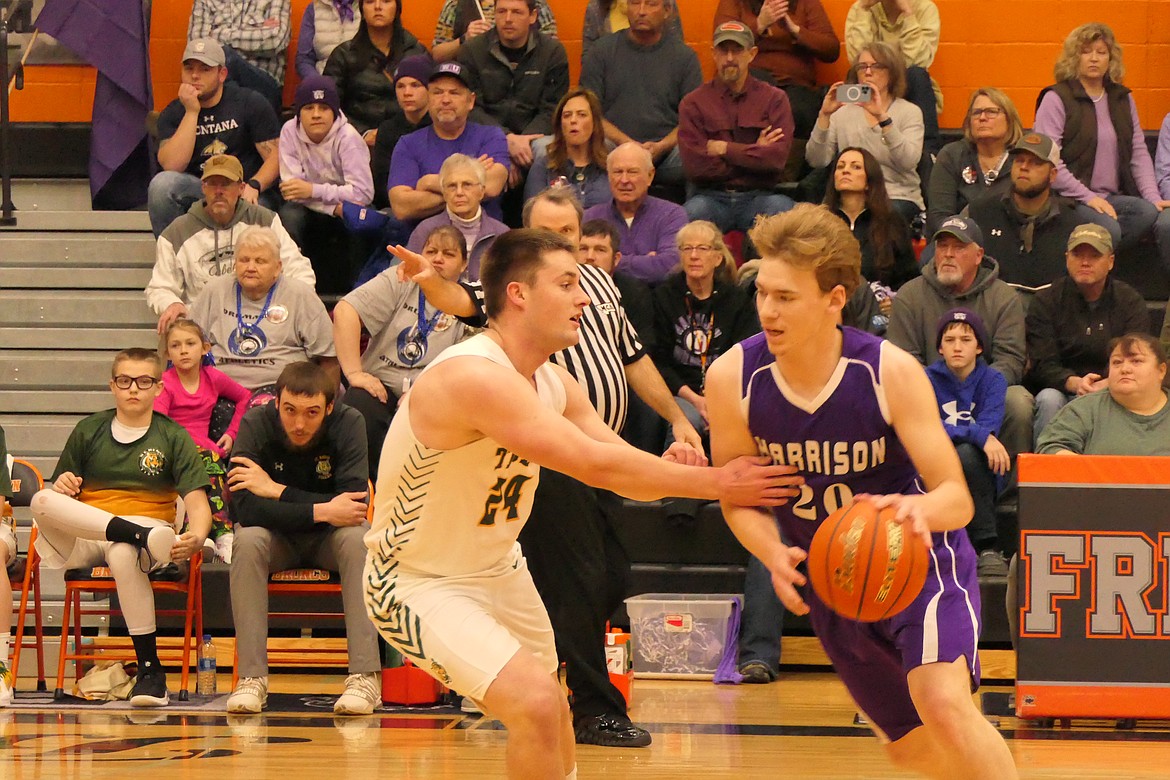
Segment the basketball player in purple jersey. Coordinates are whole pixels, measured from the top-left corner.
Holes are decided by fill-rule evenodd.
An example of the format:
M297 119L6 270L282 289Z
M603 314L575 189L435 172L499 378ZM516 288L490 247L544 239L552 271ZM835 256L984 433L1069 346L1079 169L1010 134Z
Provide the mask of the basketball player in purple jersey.
M878 338L839 324L841 310L859 282L860 249L845 223L821 206L801 205L788 212L759 221L750 236L762 256L757 282L757 305L763 332L739 344L713 364L707 375L713 461L718 464L740 455L759 453L796 468L804 480L799 497L772 511L722 505L734 535L771 570L777 595L792 612L807 614L836 670L896 765L936 778L1015 778L1016 770L1006 743L979 711L970 695L978 683L979 594L975 554L963 529L974 510L957 456L938 418L933 391L923 370L909 354ZM863 495L894 512L920 543L929 545L931 565L922 594L902 613L878 623L860 623L837 615L820 602L797 569L819 524L836 509Z

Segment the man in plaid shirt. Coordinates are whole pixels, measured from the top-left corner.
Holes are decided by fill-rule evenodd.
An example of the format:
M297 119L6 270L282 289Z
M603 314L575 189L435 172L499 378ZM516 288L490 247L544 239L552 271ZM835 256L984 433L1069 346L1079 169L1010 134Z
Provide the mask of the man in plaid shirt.
M224 46L230 77L241 86L257 91L271 102L279 116L286 64L286 50L290 40L290 0L194 0L187 39L214 38Z

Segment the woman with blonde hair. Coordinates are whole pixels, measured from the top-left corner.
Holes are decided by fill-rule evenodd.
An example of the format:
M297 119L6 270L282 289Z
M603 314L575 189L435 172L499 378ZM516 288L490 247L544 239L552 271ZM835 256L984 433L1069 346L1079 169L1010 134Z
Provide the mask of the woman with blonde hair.
M1124 69L1121 50L1110 27L1099 23L1088 23L1073 30L1066 39L1054 69L1056 83L1042 90L1038 98L1034 130L1055 139L1061 146L1054 191L1081 204L1084 216L1110 230L1115 247L1122 250L1134 245L1152 226L1155 230L1163 266L1170 269L1170 213L1164 210L1170 202L1162 200L1157 187L1154 170L1131 90L1123 85Z
M962 125L963 137L944 146L937 157L930 177L927 195L927 235L932 235L947 217L959 213L976 198L986 196L998 197L1007 193L1011 186L1010 181L1011 160L1008 151L1023 135L1023 126L1017 110L1010 98L1002 91L993 87L982 87L972 92Z
M688 419L701 434L706 435L708 416L704 394L705 373L714 360L735 344L760 331L750 291L736 285L735 261L716 225L707 221L693 221L681 228L676 239L680 257L680 267L653 290L655 346L651 357Z

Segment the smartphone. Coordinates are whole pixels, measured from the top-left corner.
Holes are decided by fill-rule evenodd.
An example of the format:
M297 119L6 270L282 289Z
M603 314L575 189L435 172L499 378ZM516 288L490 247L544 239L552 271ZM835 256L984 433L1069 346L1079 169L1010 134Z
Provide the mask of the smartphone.
M844 103L852 103L857 104L870 102L872 98L872 87L868 84L843 84L836 89L835 99L839 102Z

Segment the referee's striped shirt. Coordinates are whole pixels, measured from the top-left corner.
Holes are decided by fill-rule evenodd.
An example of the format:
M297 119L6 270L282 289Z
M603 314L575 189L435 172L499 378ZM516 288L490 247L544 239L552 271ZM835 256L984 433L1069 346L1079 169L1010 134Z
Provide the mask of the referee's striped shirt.
M581 287L591 301L582 314L579 343L551 356L552 362L563 367L581 383L602 419L616 432L620 433L625 423L628 407L628 386L623 367L643 357L644 349L622 306L621 295L609 274L591 265L578 263ZM482 319L485 315L482 285L477 281L463 285L471 294Z

